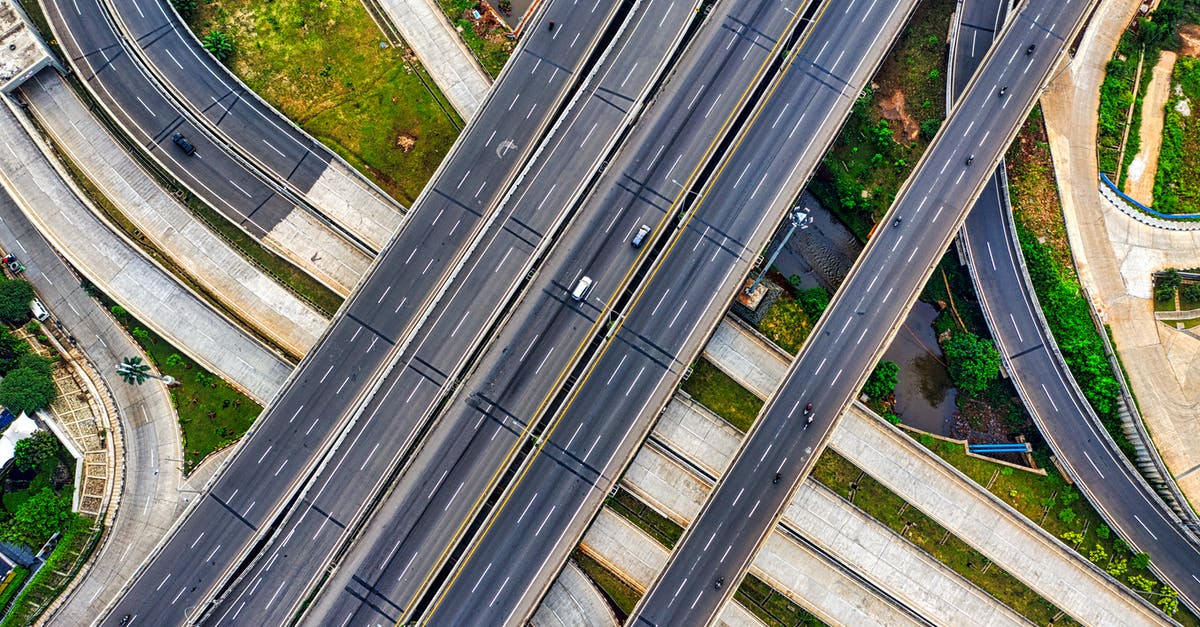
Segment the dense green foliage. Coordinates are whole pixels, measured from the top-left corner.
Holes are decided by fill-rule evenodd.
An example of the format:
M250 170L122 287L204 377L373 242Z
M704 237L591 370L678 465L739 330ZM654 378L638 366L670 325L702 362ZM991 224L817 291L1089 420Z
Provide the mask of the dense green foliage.
M798 294L797 299L801 307L808 316L811 321L815 321L819 318L830 303L830 297L828 292L822 287L814 287L802 291Z
M1046 246L1037 240L1037 236L1018 223L1018 235L1031 279L1046 319L1065 361L1079 386L1108 431L1126 454L1132 457L1132 447L1122 432L1117 411L1120 389L1107 359L1103 342L1092 319L1088 303L1073 278L1068 278L1054 263Z
M6 374L17 367L19 361L22 356L28 354L29 348L25 341L10 332L8 328L0 326L0 376Z
M22 325L31 318L30 304L34 297L34 291L30 283L23 280L6 280L0 279L0 319L16 325Z
M191 17L195 12L197 5L197 0L171 0L171 4L176 10L185 20Z
M49 362L44 358L34 355L24 355L19 359L17 367L6 374L0 382L0 406L7 407L14 415L23 412L29 413L48 407L57 394Z
M1180 214L1200 214L1200 153L1200 121L1196 120L1197 111L1193 110L1192 115L1184 116L1177 108L1181 102L1188 102L1193 107L1200 107L1200 59L1180 57L1174 66L1172 84L1179 88L1180 93L1173 93L1167 103L1164 115L1161 146L1154 186L1154 209L1163 213Z
M1130 162L1140 147L1141 104L1150 76L1150 70L1158 60L1162 49L1179 49L1178 29L1181 24L1200 20L1200 5L1194 0L1164 0L1149 19L1139 19L1135 27L1126 31L1120 39L1113 59L1107 64L1105 78L1101 86L1097 143L1099 167L1102 172L1116 175L1114 181L1120 186ZM1131 106L1135 107L1130 122L1123 163L1117 163L1121 140L1124 133ZM1144 64L1139 86L1134 87L1139 59Z
M44 564L17 597L8 613L0 623L0 627L14 627L32 624L37 617L53 599L61 592L81 562L86 559L95 546L99 531L94 528L91 519L68 512L68 523L60 530L62 534L54 549L46 559Z
M0 539L34 549L40 547L52 534L66 526L73 515L70 509L71 492L67 490L61 495L57 495L49 488L44 488L25 501L9 521L0 530Z
M977 396L987 389L990 383L999 376L1000 356L991 340L981 338L967 331L960 331L952 335L941 347L948 361L950 377L959 390L971 396Z
M880 361L869 376L863 388L863 393L873 399L883 398L893 393L897 384L899 368L893 361Z
M19 471L30 472L35 470L48 460L54 457L58 452L60 446L55 436L47 431L36 431L28 437L18 441L14 447L14 465Z

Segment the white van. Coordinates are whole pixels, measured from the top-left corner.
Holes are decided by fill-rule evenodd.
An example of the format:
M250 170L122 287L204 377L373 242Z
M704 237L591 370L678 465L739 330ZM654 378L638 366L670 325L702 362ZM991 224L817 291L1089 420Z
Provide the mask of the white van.
M40 321L44 322L50 317L50 313L39 299L35 298L30 302L30 310L34 318Z
M572 300L581 301L586 297L592 286L593 282L591 278L587 276L583 276L576 284L571 293Z

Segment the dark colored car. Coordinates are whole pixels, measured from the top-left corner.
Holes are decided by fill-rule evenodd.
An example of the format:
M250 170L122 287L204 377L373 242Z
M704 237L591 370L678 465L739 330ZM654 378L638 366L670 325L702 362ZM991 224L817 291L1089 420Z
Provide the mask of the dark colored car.
M175 133L172 137L172 141L186 154L190 156L195 153L195 148L182 133Z

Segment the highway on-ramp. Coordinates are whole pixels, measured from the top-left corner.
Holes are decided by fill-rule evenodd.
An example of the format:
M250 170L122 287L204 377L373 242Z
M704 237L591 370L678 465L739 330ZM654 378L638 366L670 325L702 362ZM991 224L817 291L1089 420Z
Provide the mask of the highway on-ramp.
M414 334L438 294L486 217L493 215L508 186L583 73L617 8L592 12L592 7L556 0L549 5L564 23L552 33L538 28L527 34L489 95L489 102L468 128L415 205L408 224L381 255L371 273L285 387L240 444L240 450L141 572L125 596L116 603L109 617L132 614L143 624L170 625L183 623L254 549L253 543L290 507L295 490L303 483L376 384L400 347ZM506 108L519 97L528 108L523 115L513 115Z
M766 534L773 528L792 491L808 473L837 418L858 390L965 218L966 213L1028 113L1051 70L1093 4L1091 0L1030 0L1014 15L905 186L811 334L777 395L765 406L733 464L679 544L668 565L631 615L631 625L706 624L736 587ZM813 403L815 421L805 424L804 406ZM778 471L785 479L777 484L771 480Z
M983 310L1011 377L1036 424L1078 486L1117 532L1138 550L1152 554L1154 570L1194 609L1200 600L1200 550L1196 538L1186 531L1181 521L1127 461L1106 432L1059 355L1053 338L1048 335L1023 262L1010 212L1002 163L971 209L961 234ZM1003 24L1007 0L968 0L961 5L963 27L951 60L954 65L951 89L958 94L975 71L992 40L992 24Z

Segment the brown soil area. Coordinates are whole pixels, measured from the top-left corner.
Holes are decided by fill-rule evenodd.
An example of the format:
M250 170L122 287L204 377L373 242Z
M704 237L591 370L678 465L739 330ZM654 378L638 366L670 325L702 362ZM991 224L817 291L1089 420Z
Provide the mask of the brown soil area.
M905 94L899 89L895 89L891 94L881 99L879 104L881 117L888 120L900 122L899 135L897 139L906 143L914 141L917 137L919 130L919 123L907 112Z
M1163 50L1153 70L1143 102L1139 136L1141 140L1139 150L1130 166L1128 179L1126 183L1126 193L1146 206L1153 206L1153 191L1161 144L1165 104L1170 94L1171 78L1176 56L1174 52Z
M1180 28L1179 35L1182 43L1181 47L1180 54L1192 57L1200 57L1200 25L1194 24L1189 24Z

